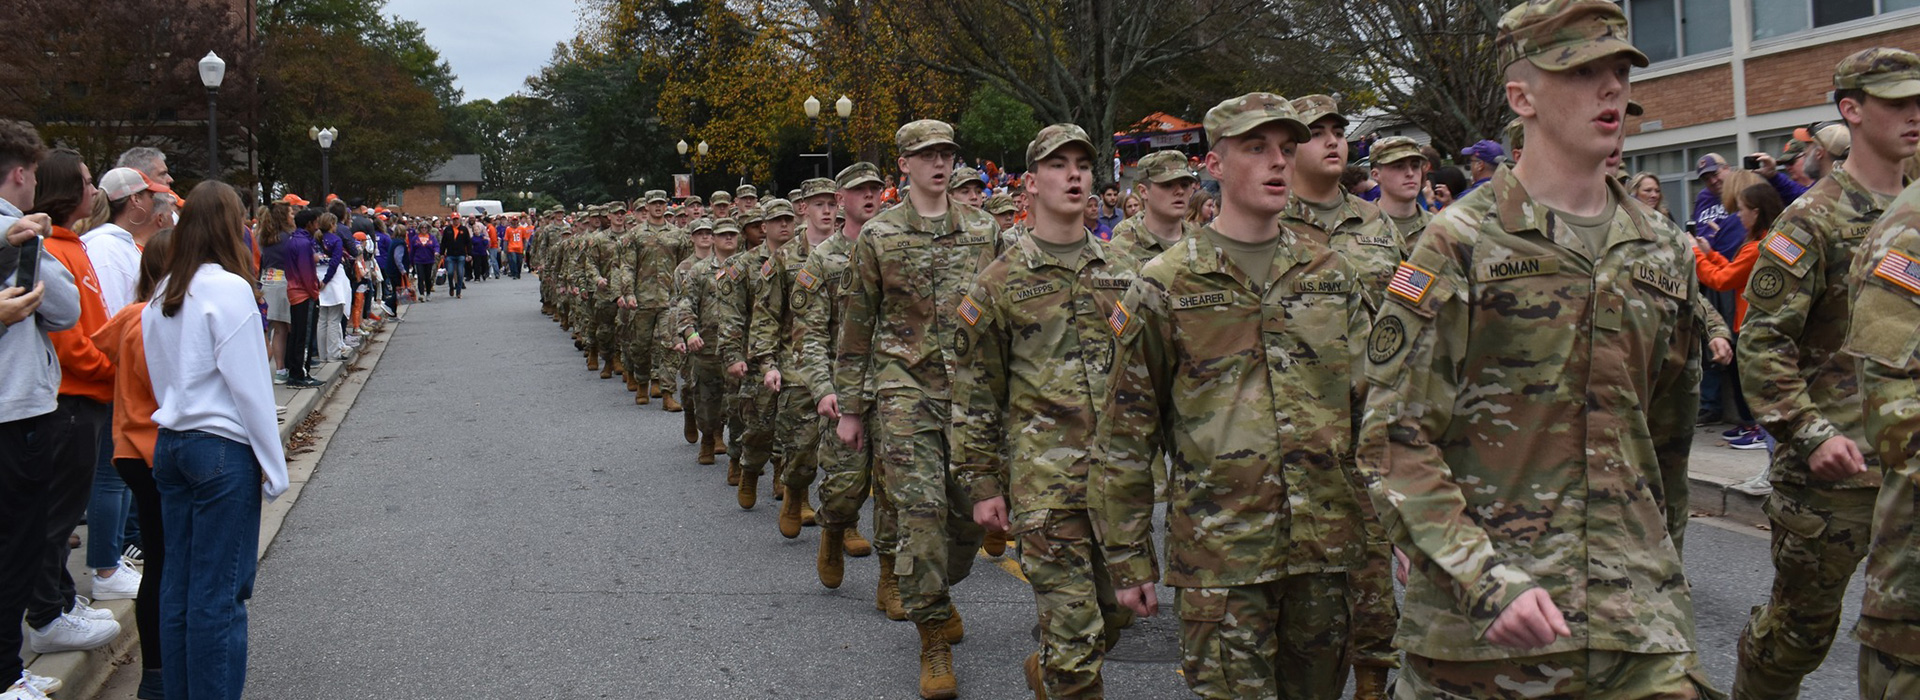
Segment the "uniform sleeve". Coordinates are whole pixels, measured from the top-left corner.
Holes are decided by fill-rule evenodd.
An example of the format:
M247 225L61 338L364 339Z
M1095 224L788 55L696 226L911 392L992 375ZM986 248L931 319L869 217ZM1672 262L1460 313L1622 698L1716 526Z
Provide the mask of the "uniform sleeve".
M954 468L960 482L975 503L1004 495L1007 487L1000 479L1007 436L1006 418L1008 394L1007 369L1011 338L1007 332L1000 305L983 282L977 282L957 309L943 309L938 312L957 314L956 345L973 351L958 354L954 382L953 421L951 433L955 439L953 452Z
M1693 316L1703 309L1716 320L1720 315L1699 301L1701 297L1697 284L1687 284L1691 299L1679 307L1679 320L1671 326L1672 336L1661 347L1665 353L1658 357L1650 393L1646 400L1647 421L1661 482L1660 500L1665 511L1667 529L1677 552L1682 549L1684 533L1690 513L1688 468L1694 433L1693 423L1699 407L1699 389L1702 377L1702 321Z
M746 346L747 324L751 313L752 295L752 286L743 270L744 266L737 262L729 267L728 276L716 281L717 293L713 296L717 301L713 310L719 320L716 325L718 338L712 340L717 344L717 353L724 368L747 361Z
M753 302L753 308L749 322L746 356L757 373L762 374L769 370L781 370L778 351L780 344L779 327L791 278L776 259L776 264L769 277L762 282ZM798 240L788 245L805 245L805 240Z
M1156 489L1154 476L1166 435L1165 422L1170 416L1173 365L1171 323L1166 313L1166 291L1157 280L1142 276L1109 313L1109 326L1116 328L1115 355L1103 407L1100 443L1107 456L1095 469L1089 491L1096 529L1115 588L1130 588L1160 579L1152 542L1152 520Z
M810 262L805 269L815 281L813 289L801 288L793 291L795 311L792 329L793 343L798 355L796 371L799 380L807 386L816 401L834 393L832 348L835 340L828 334L835 291L831 288L820 266Z
M1705 340L1722 339L1732 341L1733 337L1730 328L1721 314L1708 303L1704 295L1694 293L1692 306L1694 318L1700 324L1700 331L1704 336Z
M868 379L871 372L871 354L881 298L881 281L878 255L870 236L862 236L855 243L847 272L844 316L836 346L835 375L834 381L843 415L863 415L872 398L868 393Z
M1408 264L1435 273L1431 287L1416 301L1390 291L1369 335L1367 355L1370 391L1359 440L1359 465L1387 537L1456 599L1481 636L1513 599L1539 585L1524 569L1509 563L1494 549L1490 535L1466 511L1467 504L1460 486L1435 440L1449 431L1454 403L1461 389L1461 366L1470 344L1469 305L1463 294L1466 279L1460 266L1442 252L1454 247L1443 224L1435 223L1422 235Z
M1824 442L1842 433L1822 414L1800 373L1803 355L1798 343L1817 295L1827 288L1825 246L1805 234L1795 235L1804 219L1783 222L1770 236L1788 236L1804 250L1793 265L1771 253L1760 254L1754 269L1755 280L1764 274L1780 283L1749 286L1745 293L1749 308L1737 338L1740 383L1747 399L1761 427L1805 461Z

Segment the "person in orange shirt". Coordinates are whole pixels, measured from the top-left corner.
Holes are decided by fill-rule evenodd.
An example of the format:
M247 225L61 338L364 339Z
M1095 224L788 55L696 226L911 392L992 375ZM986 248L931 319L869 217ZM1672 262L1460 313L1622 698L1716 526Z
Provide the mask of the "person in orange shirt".
M531 230L516 219L516 225L508 228L504 244L507 260L508 275L514 279L520 279L526 244Z
M116 365L113 392L112 431L112 466L126 484L136 504L145 563L135 599L135 617L140 633L142 671L137 696L159 698L162 688L159 618L159 586L165 564L164 532L159 491L150 471L159 428L151 416L159 409L149 378L140 316L160 280L165 277L165 262L170 250L171 229L165 229L149 238L142 252L134 303L125 306L91 336L92 343Z
M1760 243L1785 207L1774 186L1747 171L1738 171L1729 176L1726 190L1736 193L1730 201L1747 232L1747 238L1733 259L1729 260L1714 250L1708 239L1696 237L1694 248L1697 274L1702 284L1713 290L1734 292L1736 299L1734 326L1736 338L1749 307L1744 292L1759 254ZM1735 427L1723 433L1734 449L1770 449L1769 436L1758 426L1737 382L1729 382L1736 408L1738 421ZM1729 367L1737 373L1737 366L1729 359Z

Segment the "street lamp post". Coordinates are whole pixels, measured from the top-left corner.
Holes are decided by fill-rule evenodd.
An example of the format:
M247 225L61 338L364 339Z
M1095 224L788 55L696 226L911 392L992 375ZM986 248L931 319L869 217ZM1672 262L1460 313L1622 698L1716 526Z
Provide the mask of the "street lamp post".
M841 121L841 127L844 131L853 109L853 101L848 97L842 94L834 105L835 112ZM803 109L807 117L818 126L822 106L819 100L810 95L803 103ZM832 148L833 129L829 127L822 129L825 133L825 156L827 163L828 176L832 176L837 172L834 167Z
M207 114L208 134L208 179L219 179L217 112L217 93L224 79L226 62L211 51L198 63L198 69L202 84L207 90L208 110Z
M702 140L696 144L695 151L698 157L693 160L693 165L690 172L696 177L692 178L697 180L697 164L706 157L709 152L709 145L706 141ZM697 186L694 190L696 195L698 192Z
M310 127L308 134L311 138L319 143L322 155L322 193L315 199L324 203L326 195L331 191L330 182L330 149L338 135L338 130L332 127L321 129L317 127Z
M685 165L686 163L686 157L689 149L689 145L684 139L680 139L675 145L675 149ZM697 193L697 189L692 181L691 171L689 172L688 185L688 194Z

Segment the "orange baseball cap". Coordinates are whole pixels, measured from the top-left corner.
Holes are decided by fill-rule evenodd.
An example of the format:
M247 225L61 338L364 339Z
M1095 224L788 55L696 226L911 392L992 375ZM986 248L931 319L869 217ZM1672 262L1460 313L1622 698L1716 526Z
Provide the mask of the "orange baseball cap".
M296 194L288 193L282 199L283 202L296 206L308 206L310 202L300 197Z

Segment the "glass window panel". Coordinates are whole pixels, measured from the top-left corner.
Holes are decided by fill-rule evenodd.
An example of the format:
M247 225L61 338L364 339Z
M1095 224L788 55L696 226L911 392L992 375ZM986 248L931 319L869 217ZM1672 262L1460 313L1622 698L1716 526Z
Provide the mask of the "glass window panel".
M1731 46L1731 30L1730 3L1725 0L1682 0L1683 16L1683 46L1685 54L1692 55L1726 49Z
M1920 0L1882 0L1882 11L1887 13L1916 8L1920 8Z
M1751 0L1752 21L1754 26L1754 40L1783 36L1807 29L1809 25L1808 4L1807 0Z
M1631 35L1634 45L1647 55L1650 61L1657 62L1678 57L1677 21L1674 0L1629 0L1629 9L1631 21Z
M1812 2L1813 14L1813 25L1817 27L1830 25L1866 17L1873 13L1874 0L1816 0Z

